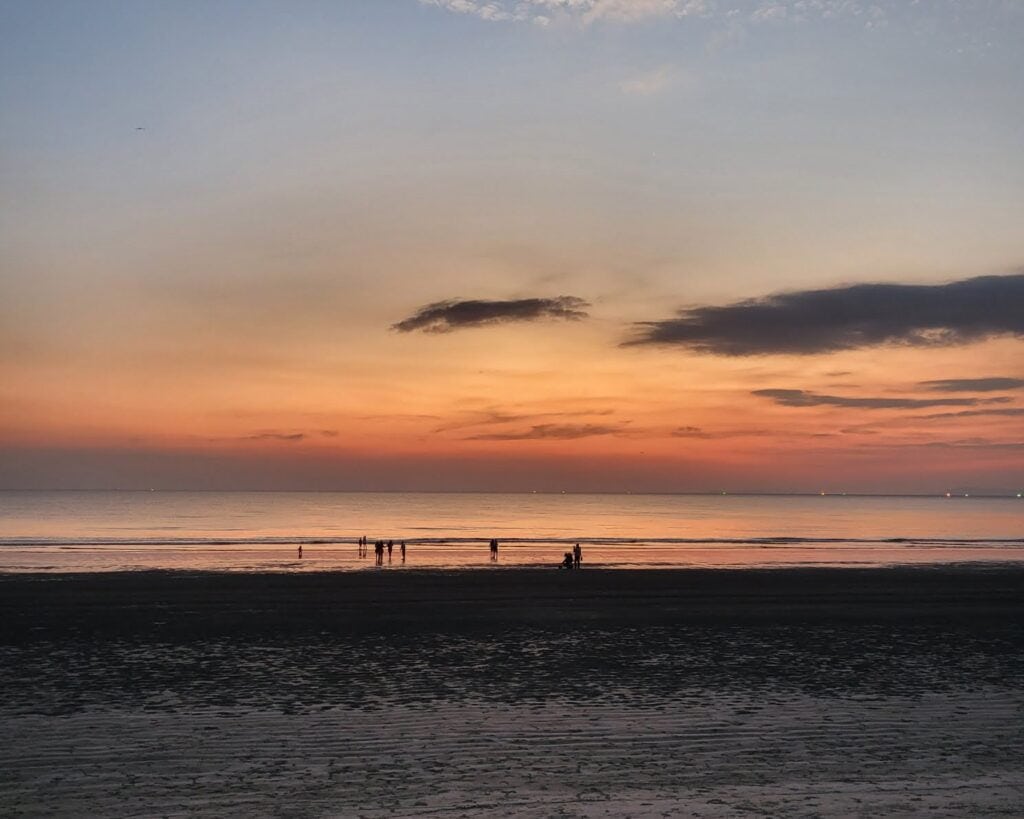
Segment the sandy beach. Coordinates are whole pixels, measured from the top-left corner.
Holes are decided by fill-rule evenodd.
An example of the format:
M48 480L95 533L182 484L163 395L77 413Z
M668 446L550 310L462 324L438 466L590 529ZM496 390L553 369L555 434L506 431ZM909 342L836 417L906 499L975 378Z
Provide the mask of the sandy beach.
M1017 816L1024 805L1024 570L1018 567L947 566L930 568L611 571L500 570L275 574L145 572L108 574L0 575L0 713L7 741L0 750L0 813L12 816L880 816Z

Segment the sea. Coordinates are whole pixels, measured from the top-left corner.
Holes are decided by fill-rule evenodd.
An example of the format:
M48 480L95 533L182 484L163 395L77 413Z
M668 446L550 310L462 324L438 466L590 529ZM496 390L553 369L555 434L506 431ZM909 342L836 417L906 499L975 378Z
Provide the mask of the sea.
M1021 498L811 495L704 495L283 492L175 492L171 491L35 492L0 492L0 572L83 572L162 569L236 571L497 569L514 566L556 566L576 542L582 546L584 568L863 566L975 562L995 564L1024 562L1024 502ZM373 542L379 539L395 544L381 567L375 566ZM371 542L367 557L361 555L356 542L364 535ZM493 537L499 541L497 560L491 560L488 544Z

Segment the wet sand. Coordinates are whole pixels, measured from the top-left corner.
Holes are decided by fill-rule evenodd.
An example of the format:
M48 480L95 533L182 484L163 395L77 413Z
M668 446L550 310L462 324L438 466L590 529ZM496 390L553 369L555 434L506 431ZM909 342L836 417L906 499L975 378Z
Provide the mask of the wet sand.
M0 575L0 716L7 741L0 748L0 814L16 816L738 816L1020 816L1024 796L1024 568L948 566L880 569L558 571L550 569L282 574L208 574L157 572L73 575Z

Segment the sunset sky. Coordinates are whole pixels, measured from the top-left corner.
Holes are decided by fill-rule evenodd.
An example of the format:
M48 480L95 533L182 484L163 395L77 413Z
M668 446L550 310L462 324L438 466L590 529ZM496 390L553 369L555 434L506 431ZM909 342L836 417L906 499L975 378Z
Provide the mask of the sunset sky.
M172 2L0 2L0 488L209 488L637 491L1019 492L1024 483L1024 5L1020 0L328 0Z

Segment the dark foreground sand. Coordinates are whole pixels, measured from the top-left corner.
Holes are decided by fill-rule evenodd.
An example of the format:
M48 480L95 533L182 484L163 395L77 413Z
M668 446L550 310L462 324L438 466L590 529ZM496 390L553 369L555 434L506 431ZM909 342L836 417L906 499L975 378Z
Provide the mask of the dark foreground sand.
M935 567L914 569L718 571L486 570L243 575L155 573L0 577L0 816L33 816L1022 816L1024 810L1024 568Z

